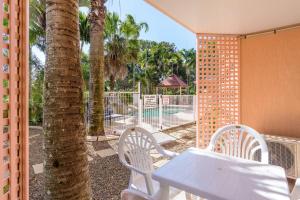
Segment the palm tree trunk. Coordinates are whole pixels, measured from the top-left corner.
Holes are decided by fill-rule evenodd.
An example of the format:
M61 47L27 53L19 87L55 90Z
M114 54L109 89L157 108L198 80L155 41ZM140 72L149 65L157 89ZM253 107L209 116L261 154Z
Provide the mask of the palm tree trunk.
M86 135L84 125L82 78L80 65L79 46L78 2L78 0L46 0L46 16L47 20L46 33L46 61L44 91L44 134L45 182L44 199L69 200L73 199L90 200L91 194L87 155L87 148L85 142Z
M89 102L89 121L89 135L105 135L104 128L104 50L103 31L104 25L105 11L104 0L91 0L91 10L89 15L90 25L90 65Z

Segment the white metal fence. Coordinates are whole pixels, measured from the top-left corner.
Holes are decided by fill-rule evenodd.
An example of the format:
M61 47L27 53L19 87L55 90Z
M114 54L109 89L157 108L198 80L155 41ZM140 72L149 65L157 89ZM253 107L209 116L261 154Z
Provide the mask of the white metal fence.
M138 124L138 111L139 101L140 97L138 92L111 92L105 94L105 123L104 121L105 126L105 130L107 134L118 134L122 133L125 129L131 126Z
M193 122L196 120L195 117L195 112L196 108L195 97L191 95L164 95L160 97L161 115L160 113L161 119L161 123L160 125L161 129L169 128L178 126Z
M150 125L155 128L160 130L174 127L190 123L195 121L195 100L194 96L190 95L144 95L142 101L143 101L142 118L142 122Z
M104 122L106 134L121 134L126 128L138 125L138 124L147 125L156 130L161 130L175 127L194 122L196 121L196 98L192 95L142 95L138 92L106 92L104 101L105 105ZM87 124L88 122L88 112L85 117ZM86 101L86 112L88 110L88 104Z
M126 128L141 124L148 125L156 130L160 130L174 127L190 123L195 121L195 97L191 95L145 95L141 96L138 92L111 92L105 94L105 130L107 134L121 134Z

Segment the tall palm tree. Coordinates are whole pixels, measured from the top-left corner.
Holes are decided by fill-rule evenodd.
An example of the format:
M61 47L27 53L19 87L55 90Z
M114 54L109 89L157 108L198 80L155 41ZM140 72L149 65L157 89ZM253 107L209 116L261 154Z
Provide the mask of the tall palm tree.
M90 69L89 92L89 135L105 135L104 128L104 34L105 6L105 0L91 0L89 17L90 25Z
M84 126L82 82L79 49L80 44L79 39L79 20L78 0L46 0L46 61L44 91L44 122L43 126L44 130L45 174L45 188L44 199L48 200L52 199L61 200L73 199L90 200L91 194L87 155L87 150L85 140L86 135Z
M179 52L183 65L183 66L185 69L187 77L187 84L189 87L191 74L194 70L195 72L196 64L196 51L194 49L190 49L188 50L184 49L180 51Z
M127 65L132 64L137 61L138 53L140 49L139 46L139 37L142 30L148 31L148 25L145 23L137 23L131 15L127 15L124 21L122 22L119 17L116 13L109 13L106 15L105 26L105 71L106 77L108 77L110 81L110 90L114 90L114 87L116 79L123 79L127 74L128 70Z

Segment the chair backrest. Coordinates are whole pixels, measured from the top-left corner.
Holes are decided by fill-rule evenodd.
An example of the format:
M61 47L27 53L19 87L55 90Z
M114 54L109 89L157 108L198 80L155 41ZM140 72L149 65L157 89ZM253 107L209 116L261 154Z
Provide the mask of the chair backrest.
M130 128L125 131L121 136L119 140L118 151L119 157L122 163L126 166L132 166L137 169L145 173L151 173L153 170L153 160L149 152L154 149L158 149L161 147L157 143L155 139L150 132L140 127L133 127L135 128Z
M296 181L295 185L291 194L291 200L300 200L300 179L299 177Z
M135 190L130 189L126 189L122 191L121 196L121 200L151 200L151 197L145 194Z
M264 139L258 132L251 128L247 126L243 125L227 125L217 130L212 137L208 149L211 151L217 151L221 153L225 154L229 156L242 158L250 160L256 160L259 158L262 163L268 164L269 162L268 150L267 145Z

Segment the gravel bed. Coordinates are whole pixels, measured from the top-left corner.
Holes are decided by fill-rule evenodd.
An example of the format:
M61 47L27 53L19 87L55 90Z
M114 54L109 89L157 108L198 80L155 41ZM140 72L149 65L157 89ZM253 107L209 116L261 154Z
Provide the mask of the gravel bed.
M120 192L128 186L129 175L129 171L124 167L120 163L117 155L113 155L105 158L101 158L100 156L96 156L89 164L90 173L91 179L91 184L93 195L95 200L115 200L120 199ZM31 200L43 200L44 180L43 174L34 174L32 165L42 163L43 161L43 155L42 144L43 142L42 131L37 129L30 129L30 196L29 196ZM93 142L93 144L95 151L102 150L111 146L106 142Z
M124 166L120 164L118 156L114 155L115 156L110 156L105 158L95 159L90 162L90 172L92 189L95 200L116 200L120 199L120 194L122 190L128 188L128 182L130 174L129 170L127 170Z
M32 165L41 163L43 162L43 158L42 139L43 141L42 134L42 130L38 129L33 128L35 129L30 129L29 136L29 145L30 143L29 150L30 150L29 161L30 166L29 170L30 176L29 199L32 200L42 200L43 198L43 194L42 196L43 191L43 187L44 179L43 174L34 174L33 168Z
M93 193L93 199L98 200L119 200L121 191L127 187L130 174L129 170L128 170L120 163L117 155L109 156L108 157L102 158L98 156L93 157L93 160L89 162L89 166L91 179L91 185ZM43 200L43 191L44 179L43 174L35 175L33 171L32 165L41 163L43 162L42 145L43 140L42 133L41 129L30 129L30 196L29 196L31 200ZM169 144L163 145L166 149L178 152L181 152L188 148L188 147L195 146L195 132L186 127L182 130L173 130L176 132L176 136L179 135L181 136L175 141ZM95 151L106 149L110 147L116 149L117 141L113 140L108 142L92 142L93 147ZM172 129L168 133L172 134Z

